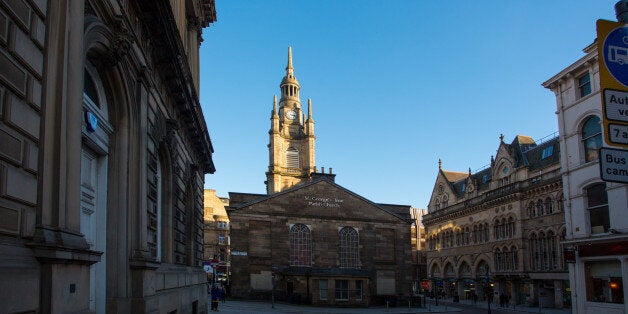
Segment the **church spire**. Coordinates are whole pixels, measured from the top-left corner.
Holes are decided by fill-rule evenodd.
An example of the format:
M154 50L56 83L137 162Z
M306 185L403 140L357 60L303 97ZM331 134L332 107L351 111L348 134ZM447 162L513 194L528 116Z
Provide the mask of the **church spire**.
M288 63L286 69L286 75L289 76L293 76L294 74L294 69L292 63L292 54L291 47L288 47Z
M286 69L286 74L280 83L281 93L280 103L280 107L283 107L284 103L288 100L291 102L296 101L300 108L300 104L299 93L300 87L299 83L294 75L294 69L292 61L292 52L291 47L288 47L288 59Z

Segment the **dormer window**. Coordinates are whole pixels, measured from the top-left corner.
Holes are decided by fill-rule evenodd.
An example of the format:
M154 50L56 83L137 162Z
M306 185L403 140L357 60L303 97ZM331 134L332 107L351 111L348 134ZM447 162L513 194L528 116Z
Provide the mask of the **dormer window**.
M549 157L553 155L553 146L549 146L543 149L541 159L544 159Z

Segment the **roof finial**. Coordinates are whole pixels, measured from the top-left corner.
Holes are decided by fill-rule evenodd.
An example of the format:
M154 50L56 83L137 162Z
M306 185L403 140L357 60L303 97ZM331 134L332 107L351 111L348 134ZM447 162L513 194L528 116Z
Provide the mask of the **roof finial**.
M286 73L289 75L293 75L294 71L294 69L292 63L292 53L290 45L288 48L288 63L286 69Z
M310 98L308 98L308 120L311 120L312 118L312 102Z
M504 142L504 135L502 134L500 134L500 141L503 142Z
M277 114L277 99L276 95L274 95L273 100L273 114Z
M438 162L439 171L441 168L442 170L442 161L439 157Z
M468 170L469 178L472 174L471 169L469 166Z

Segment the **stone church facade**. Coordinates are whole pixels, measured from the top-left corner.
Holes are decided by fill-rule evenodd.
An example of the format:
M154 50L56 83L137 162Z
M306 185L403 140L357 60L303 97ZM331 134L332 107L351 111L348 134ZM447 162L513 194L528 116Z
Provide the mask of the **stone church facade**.
M0 272L0 307L2 312L65 313L137 313L206 312L206 276L202 268L203 240L203 176L214 171L212 146L198 99L199 67L198 52L203 28L216 20L214 0L62 1L35 0L0 1Z
M268 300L273 296L278 300L337 306L366 306L383 303L387 299L410 295L412 291L411 228L410 206L377 204L335 183L335 174L316 171L314 149L314 124L311 101L308 101L307 115L303 112L299 98L300 86L294 75L291 49L289 49L286 74L281 83L281 96L278 107L275 99L271 116L267 194L229 193L230 199L227 209L231 225L231 293L233 297Z
M558 137L549 137L539 143L527 136L517 135L509 145L501 137L496 156L491 158L490 165L474 173L449 171L441 168L440 161L437 177L428 207L428 214L422 217L427 235L427 269L431 291L447 298L471 299L474 294L481 300L500 301L500 297L507 297L510 305L524 304L534 306L563 308L570 306L567 267L563 259L562 243L565 237L565 227L560 160L560 147Z

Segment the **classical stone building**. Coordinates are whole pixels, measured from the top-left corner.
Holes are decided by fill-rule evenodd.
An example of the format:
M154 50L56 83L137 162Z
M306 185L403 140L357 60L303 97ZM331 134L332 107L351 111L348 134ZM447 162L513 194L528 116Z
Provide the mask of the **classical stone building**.
M602 103L602 94L600 86L600 63L603 58L598 52L598 39L583 49L585 55L542 84L555 93L560 137L561 159L567 233L563 244L570 254L569 275L572 286L573 313L628 313L628 217L628 183L604 182L600 175L600 160L599 149L608 145L604 140L604 131ZM623 11L624 23L628 20L628 1L620 1L615 5L618 18ZM595 27L593 20L590 27Z
M438 173L428 208L428 214L422 217L428 238L427 262L432 291L447 297L472 298L474 293L480 300L488 298L495 302L507 295L509 303L561 308L569 305L568 294L569 288L567 272L562 257L561 242L565 237L563 202L559 157L560 153L557 137L538 143L531 138L519 135L509 144L505 143L502 135L496 156L491 161L489 166L477 172L456 172L443 170L439 161Z
M204 194L204 262L206 266L212 260L216 260L220 263L214 270L210 271L210 279L215 282L223 282L227 283L229 281L230 251L230 221L225 207L229 205L229 199L224 197L218 197L215 190L205 189Z
M216 20L214 0L154 0L120 1L96 0L78 1L0 1L0 296L0 312L64 313L137 313L206 312L205 274L202 269L203 183L205 174L213 172L212 147L198 99L199 66L198 53L202 29Z
M336 184L332 173L317 173L314 158L314 121L312 117L312 105L309 101L307 117L302 111L299 96L300 87L294 75L291 50L289 48L286 74L281 83L281 96L278 107L275 99L271 116L267 194L229 193L230 205L227 210L231 224L231 293L233 297L270 299L272 294L277 300L339 306L366 306L383 302L387 298L412 294L411 233L410 206L377 204Z

